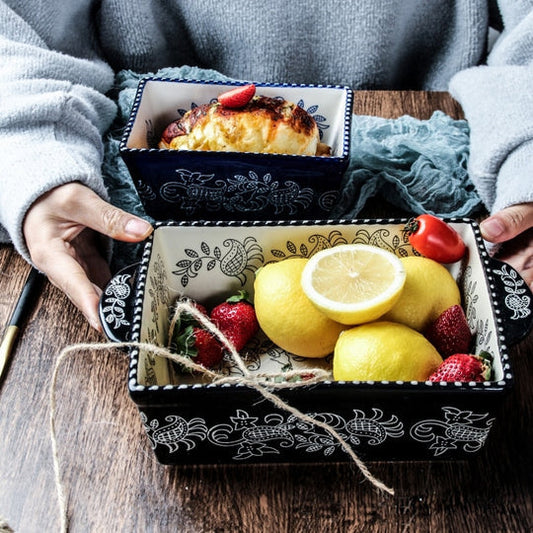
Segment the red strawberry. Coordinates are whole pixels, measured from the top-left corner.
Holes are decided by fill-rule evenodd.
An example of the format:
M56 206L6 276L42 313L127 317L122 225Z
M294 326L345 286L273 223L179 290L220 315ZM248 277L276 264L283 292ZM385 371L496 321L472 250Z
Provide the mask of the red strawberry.
M425 336L434 346L443 358L445 358L457 353L468 353L471 344L472 336L464 311L460 305L454 305L444 311L426 331Z
M207 368L211 368L219 364L223 357L222 345L218 341L209 331L199 327L189 325L176 337L176 341L172 347L179 354L191 357L194 362Z
M249 85L240 86L223 93L218 96L218 102L223 106L229 108L242 108L252 99L256 92L256 88L254 84L247 84Z
M210 317L214 324L226 337L233 345L238 352L242 349L251 338L257 333L259 326L253 305L247 300L248 296L247 291L239 291L239 293L229 298L224 302L215 307L211 312Z
M197 309L201 313L207 317L208 317L208 313L206 308L205 307L205 306L198 302L191 300L190 299L190 304Z
M434 373L429 376L429 381L436 382L467 382L471 381L482 382L490 379L492 374L492 356L486 352L481 352L479 355L460 353L452 355L443 361Z
M179 332L183 331L186 327L190 325L202 327L200 321L188 311L182 311L177 317L175 326L173 331ZM178 299L177 304L186 302L196 309L207 318L209 316L206 308L201 304L191 299L186 298L184 299Z
M180 316L182 323L182 329L188 325L202 326L199 320L189 312L185 312ZM206 307L199 303L193 300L189 300L189 304L197 310L208 319L208 315L209 317Z

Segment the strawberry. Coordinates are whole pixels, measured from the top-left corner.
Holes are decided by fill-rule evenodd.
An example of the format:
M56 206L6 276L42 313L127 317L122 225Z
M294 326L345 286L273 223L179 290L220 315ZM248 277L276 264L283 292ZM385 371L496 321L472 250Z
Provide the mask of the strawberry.
M201 327L201 325L198 319L189 312L183 312L180 317L181 321L181 327L184 328L188 325L193 325ZM189 300L189 304L197 310L208 319L208 315L209 317L206 307L199 303L193 300Z
M189 303L204 315L207 317L208 317L208 313L206 307L200 303L193 300L190 300Z
M457 353L468 353L472 339L472 334L463 309L460 305L453 305L444 311L425 332L425 336L434 346L443 358L445 358Z
M179 332L183 331L187 326L191 325L201 327L200 321L188 311L182 311L176 318L176 322L174 327L174 331ZM201 304L191 299L185 298L183 299L178 299L177 304L186 302L196 309L208 319L208 313L206 308Z
M202 365L207 368L211 368L219 364L223 357L222 345L218 341L210 332L197 326L189 325L174 337L175 341L170 347L180 354L191 357L195 363Z
M226 337L233 345L238 352L242 349L251 338L257 333L259 326L254 307L248 300L248 295L246 291L239 291L237 294L229 298L224 302L216 306L210 313L210 317L215 325Z
M434 373L429 376L429 381L436 382L467 382L471 381L482 382L490 379L492 374L492 356L487 352L482 352L478 355L462 353L453 354L443 361Z
M256 88L254 84L247 84L249 85L240 86L223 93L218 96L218 102L223 106L229 108L242 108L252 99L256 92Z

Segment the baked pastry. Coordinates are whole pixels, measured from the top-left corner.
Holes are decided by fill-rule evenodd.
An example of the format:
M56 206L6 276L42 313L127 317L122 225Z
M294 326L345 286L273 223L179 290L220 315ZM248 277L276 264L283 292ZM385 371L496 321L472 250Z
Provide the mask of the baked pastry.
M320 142L319 132L316 122L309 113L296 104L277 98L255 95L243 107L230 107L223 105L219 101L194 107L181 118L169 124L163 133L159 145L162 149L225 151L285 154L300 155L330 155L330 147Z

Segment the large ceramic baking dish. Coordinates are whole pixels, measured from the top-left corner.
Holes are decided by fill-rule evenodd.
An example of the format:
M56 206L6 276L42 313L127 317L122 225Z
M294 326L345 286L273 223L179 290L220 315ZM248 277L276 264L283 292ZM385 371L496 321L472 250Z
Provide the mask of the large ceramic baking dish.
M432 459L463 459L475 455L484 445L504 397L514 382L508 347L528 332L532 322L531 294L524 281L509 265L491 259L484 248L477 223L467 219L450 220L466 243L469 251L462 261L448 266L460 287L468 321L475 334L475 352L486 350L494 356L494 378L489 382L455 383L408 382L346 382L330 381L276 392L282 400L300 411L335 428L362 458L369 460ZM170 308L177 297L184 294L209 305L244 287L253 296L254 274L262 264L294 256L310 257L316 250L344 243L360 242L381 246L400 256L414 254L402 231L406 220L387 220L255 222L191 222L158 224L145 247L141 262L116 275L106 289L101 302L101 317L110 338L166 346ZM217 385L176 373L168 360L136 347L131 350L129 388L157 458L164 463L226 463L346 460L347 456L332 435L265 400L255 389L245 385ZM259 334L249 345L246 361L251 372L314 367L318 362L287 354ZM238 375L240 369L228 363L221 371L229 375Z

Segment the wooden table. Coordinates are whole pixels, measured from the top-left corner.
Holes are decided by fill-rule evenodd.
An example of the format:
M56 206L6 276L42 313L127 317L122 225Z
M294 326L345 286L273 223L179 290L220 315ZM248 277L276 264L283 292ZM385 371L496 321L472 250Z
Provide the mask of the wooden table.
M104 353L74 352L59 368L57 430L62 479L67 491L72 532L401 532L457 532L461 531L520 532L533 530L532 470L533 384L533 334L511 350L516 383L482 453L470 462L370 463L372 473L397 491L395 496L377 492L351 463L264 466L174 467L158 465L148 443L136 408L127 393L127 355L116 350ZM55 490L49 424L49 398L51 377L58 354L65 346L80 342L100 342L106 340L88 327L82 316L56 288L46 283L36 308L16 348L8 374L0 390L0 515L19 533L59 531L58 501ZM435 108L454 116L461 116L460 108L446 93L388 92L362 92L356 96L355 113L393 117L406 113L427 119ZM7 321L29 268L10 246L0 246L0 325Z

